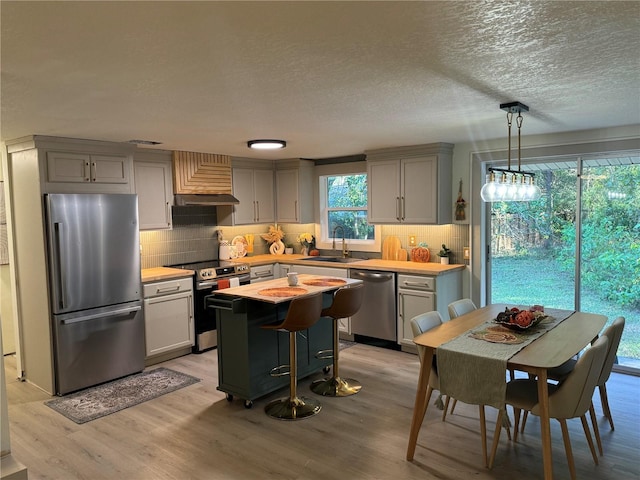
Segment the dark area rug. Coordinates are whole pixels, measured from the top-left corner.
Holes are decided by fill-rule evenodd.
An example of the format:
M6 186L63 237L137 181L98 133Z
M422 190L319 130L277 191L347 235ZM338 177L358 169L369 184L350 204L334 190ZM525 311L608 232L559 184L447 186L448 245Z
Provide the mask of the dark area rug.
M189 375L165 368L157 368L90 388L45 402L46 405L78 424L82 424L144 402L198 382L201 380Z

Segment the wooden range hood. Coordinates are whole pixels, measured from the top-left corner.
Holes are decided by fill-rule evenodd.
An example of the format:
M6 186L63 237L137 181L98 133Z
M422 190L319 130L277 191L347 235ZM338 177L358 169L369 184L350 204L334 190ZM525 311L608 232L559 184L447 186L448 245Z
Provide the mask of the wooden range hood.
M173 151L173 178L174 190L177 205L230 205L240 203L232 194L231 158L225 155L180 151Z

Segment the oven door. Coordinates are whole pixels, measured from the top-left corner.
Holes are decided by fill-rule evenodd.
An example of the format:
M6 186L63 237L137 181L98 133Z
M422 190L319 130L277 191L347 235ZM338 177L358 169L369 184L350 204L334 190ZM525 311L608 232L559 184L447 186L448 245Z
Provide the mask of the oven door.
M216 314L214 310L205 308L205 297L218 289L218 280L205 280L197 282L194 296L195 300L194 311L195 343L193 350L194 353L201 353L217 346L216 318ZM240 285L248 285L250 282L250 274L238 276Z

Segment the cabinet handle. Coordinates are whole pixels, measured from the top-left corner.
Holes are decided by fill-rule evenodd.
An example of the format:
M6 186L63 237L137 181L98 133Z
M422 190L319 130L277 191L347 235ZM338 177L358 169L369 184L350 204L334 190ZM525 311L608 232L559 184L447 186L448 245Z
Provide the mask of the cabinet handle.
M257 201L255 202L256 206L257 215L256 217L256 221L258 221L260 220L259 205L259 201Z
M402 213L401 218L403 222L405 219L405 199L406 198L402 197L401 198Z
M298 218L298 203L297 199L294 203L295 215L295 220L296 222L299 221Z
M171 292L180 290L180 285L178 285L176 286L164 288L156 288L156 292L157 294Z
M95 182L97 177L96 174L96 162L92 162L91 165L92 178L92 182Z
M191 326L193 319L193 296L191 295L188 296L189 302L188 300L189 312L189 325Z
M171 227L171 208L169 202L166 202L166 210L167 226Z
M401 218L400 216L401 210L400 201L400 197L396 197L396 217L399 222Z
M91 178L90 179L91 174L90 169L90 163L91 162L87 161L85 163L85 180L86 182L90 182Z

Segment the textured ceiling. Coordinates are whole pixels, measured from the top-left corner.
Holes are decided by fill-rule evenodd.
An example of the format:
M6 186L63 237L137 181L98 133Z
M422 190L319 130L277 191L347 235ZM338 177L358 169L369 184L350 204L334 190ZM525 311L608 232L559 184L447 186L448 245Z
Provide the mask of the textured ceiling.
M19 2L1 1L1 137L3 141L34 134L121 141L141 139L161 141L159 148L197 151L261 158L323 158L358 154L370 149L435 142L477 142L506 136L506 120L498 104L518 100L530 106L522 129L525 135L640 124L640 2L498 2ZM245 141L256 138L280 138L288 141L288 149L276 153L258 153L247 150Z

